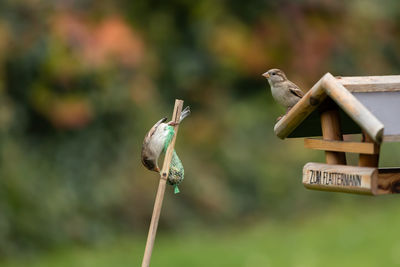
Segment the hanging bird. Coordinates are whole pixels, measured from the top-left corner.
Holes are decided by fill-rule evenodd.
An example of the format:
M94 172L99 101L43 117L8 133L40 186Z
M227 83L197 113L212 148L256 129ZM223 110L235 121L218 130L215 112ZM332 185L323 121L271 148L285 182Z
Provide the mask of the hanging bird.
M271 69L261 75L267 79L270 85L272 95L275 101L287 108L286 115L289 111L304 95L303 91L295 84L289 80L287 78L284 72L278 69ZM278 120L283 117L281 115Z
M163 118L157 122L150 130L146 135L142 146L141 157L142 162L145 167L151 171L160 172L160 168L158 166L158 159L160 155L164 148L167 138L170 133L168 126L174 126L177 124L172 121L165 123L167 120L167 118ZM179 123L190 114L190 108L188 105L181 113Z

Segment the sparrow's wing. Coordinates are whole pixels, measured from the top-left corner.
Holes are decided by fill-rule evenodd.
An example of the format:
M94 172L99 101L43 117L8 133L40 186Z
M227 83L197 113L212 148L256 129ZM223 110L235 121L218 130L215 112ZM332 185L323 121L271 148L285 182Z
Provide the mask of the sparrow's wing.
M301 91L297 85L291 82L289 84L289 91L296 96L300 98L302 98L304 95L303 91Z
M156 130L159 125L167 120L167 118L163 118L157 122L149 131L146 135L144 141L144 143L150 139Z
M163 118L157 122L149 131L146 135L143 142L141 154L141 159L142 163L146 168L150 170L156 171L158 170L157 163L154 159L154 155L151 155L152 152L149 149L149 144L156 130L159 125L167 120L167 118Z

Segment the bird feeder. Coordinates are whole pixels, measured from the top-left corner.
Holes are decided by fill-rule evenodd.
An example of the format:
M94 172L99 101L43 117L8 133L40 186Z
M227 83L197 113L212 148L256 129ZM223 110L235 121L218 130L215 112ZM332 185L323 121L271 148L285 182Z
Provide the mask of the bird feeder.
M394 76L333 77L329 72L321 78L283 118L277 122L274 128L275 133L280 139L302 137L306 148L325 151L326 163L307 163L303 169L303 184L309 189L375 195L400 193L400 168L379 168L379 161L380 147L383 142L400 142L400 75ZM358 166L348 166L346 160L346 152L359 154ZM361 141L350 141L343 137L351 134L361 134Z

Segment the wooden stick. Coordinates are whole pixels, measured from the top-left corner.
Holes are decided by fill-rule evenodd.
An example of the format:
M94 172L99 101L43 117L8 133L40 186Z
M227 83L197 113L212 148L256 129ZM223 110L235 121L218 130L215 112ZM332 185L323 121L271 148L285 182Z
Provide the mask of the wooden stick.
M160 173L160 179L155 201L154 207L149 230L146 245L143 259L142 263L142 267L148 267L150 264L151 257L160 216L166 185L167 180L171 161L175 144L176 138L178 132L180 115L183 107L183 100L176 99L175 103L172 120L177 123L174 127L175 132L171 142L168 147L166 153L164 160L162 169Z

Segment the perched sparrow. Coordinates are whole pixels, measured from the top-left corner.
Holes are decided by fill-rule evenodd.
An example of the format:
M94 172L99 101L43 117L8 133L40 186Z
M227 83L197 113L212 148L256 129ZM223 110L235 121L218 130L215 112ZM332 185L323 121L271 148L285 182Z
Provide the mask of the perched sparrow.
M173 126L176 124L172 121L165 123L168 118L163 118L156 123L145 136L144 141L142 146L141 157L142 162L144 166L148 169L152 171L160 172L158 165L158 159L160 155L163 150L166 139L168 135L168 130L167 126ZM190 114L190 109L188 105L182 112L180 118L179 123Z
M302 98L304 94L298 86L289 80L287 78L283 71L276 69L271 69L261 75L268 79L270 85L273 98L280 104L286 107L287 109L286 113ZM279 119L282 117L278 118Z

